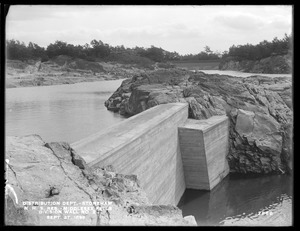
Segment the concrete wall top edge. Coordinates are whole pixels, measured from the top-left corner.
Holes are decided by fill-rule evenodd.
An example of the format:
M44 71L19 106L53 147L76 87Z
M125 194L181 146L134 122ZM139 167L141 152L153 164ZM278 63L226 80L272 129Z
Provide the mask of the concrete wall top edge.
M204 133L212 129L217 125L223 122L224 122L228 121L228 117L225 115L221 115L223 116L213 116L208 119L202 120L191 119L187 119L186 123L181 127L183 128L195 130L200 130L204 132Z
M87 137L71 144L71 147L75 150L88 162L94 161L99 158L102 154L111 152L115 149L125 145L159 124L163 120L167 119L175 113L184 110L188 110L188 103L170 103L168 104L164 104L158 105L140 113L129 118L102 131Z
M145 113L148 114L151 112L157 113L155 112L164 109L162 110L167 110L171 108L175 108L179 107L179 108L183 107L187 107L187 104L183 103L171 103L167 104L164 104L158 105L154 107L148 109L127 119L109 127L101 131L88 136L88 137L82 139L74 142L70 145L74 148L79 147L81 147L84 143L89 142L93 139L95 139L103 134L105 134L109 132L111 130L116 127L119 127L121 123L122 124L126 123L127 124L131 122L132 120L136 120L138 118L145 116Z

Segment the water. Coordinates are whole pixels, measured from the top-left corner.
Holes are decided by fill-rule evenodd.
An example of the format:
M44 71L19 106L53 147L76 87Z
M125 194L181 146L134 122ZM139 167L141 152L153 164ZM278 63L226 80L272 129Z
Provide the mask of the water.
M191 215L195 216L198 225L205 226L233 225L244 226L287 226L292 224L292 177L285 175L262 176L256 177L247 177L239 175L229 175L211 191L203 191L187 189L178 205L182 210L184 216Z
M123 80L113 80L78 84L6 89L6 129L6 135L18 135L39 134L46 142L59 141L74 142L124 120L125 118L116 113L112 113L105 108L104 102L120 85ZM290 225L292 217L292 178L288 176L266 176L257 178L233 176L229 175L210 192L195 190L186 190L179 204L184 216L194 215L199 225L240 225L244 226L263 225ZM227 74L231 71L204 71L204 72ZM237 72L239 76L244 77L245 73Z
M255 75L258 75L272 77L292 77L292 75L290 74L272 74L254 73L248 73L236 71L224 70L198 70L208 74L214 74L227 75L239 77L247 77Z
M107 110L104 103L120 85L123 80L115 80L111 81L87 82L68 85L61 85L37 87L13 88L6 89L6 95L5 126L6 135L20 136L32 134L37 134L41 136L45 142L64 141L71 143L97 132L116 123L124 120L125 118L116 113Z

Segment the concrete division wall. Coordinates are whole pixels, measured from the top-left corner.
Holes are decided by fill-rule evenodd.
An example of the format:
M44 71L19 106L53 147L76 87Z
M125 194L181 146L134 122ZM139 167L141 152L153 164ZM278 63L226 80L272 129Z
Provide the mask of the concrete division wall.
M229 145L229 121L227 116L216 116L211 118L211 124L207 126L207 127L203 129L205 145L205 151L208 169L208 173L210 185L210 190L214 188L224 177L228 175L229 171L229 166L226 157L228 153Z
M204 148L205 148L204 142L203 133L200 129L192 129L185 127L188 123L183 127L179 127L179 138L182 156L183 166L185 174L185 179L186 187L193 189L202 189L209 190L210 186L209 185L207 164L205 152Z
M179 128L180 144L183 161L183 167L184 169L186 188L210 190L216 186L229 172L229 167L226 158L228 151L228 142L229 136L228 127L229 125L227 116L214 116L206 120L196 120L188 119L184 125Z
M173 103L155 106L116 125L70 145L87 161L90 166L95 167L112 164L118 172L126 174L137 174L142 187L146 192L151 203L177 205L185 189L185 181L181 155L178 138L178 127L183 125L188 116L188 105L181 103Z

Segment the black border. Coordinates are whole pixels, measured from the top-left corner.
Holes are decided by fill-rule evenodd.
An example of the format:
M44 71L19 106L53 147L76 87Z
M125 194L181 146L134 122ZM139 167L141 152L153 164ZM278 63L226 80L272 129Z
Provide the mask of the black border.
M0 84L1 90L1 111L3 128L1 134L3 137L1 145L3 158L1 158L3 169L5 169L4 163L5 147L4 148L5 140L5 43L6 39L5 32L6 17L10 5L22 4L27 5L292 5L293 7L293 29L292 27L294 41L293 46L294 52L296 46L295 39L295 1L251 1L253 2L245 1L228 1L224 2L213 0L205 2L201 1L184 1L184 4L177 1L168 2L163 3L158 1L150 1L145 0L142 2L130 2L122 0L116 2L101 0L103 1L84 1L84 3L79 3L75 1L71 2L63 1L43 1L41 4L41 1L19 1L14 0L10 1L4 1L0 3L1 11L0 10L1 22L1 40L1 64L0 68L1 72ZM297 81L295 78L295 51L293 54L293 65L292 80L293 84L292 88L293 108L294 119L293 123L294 131L293 143L294 144L296 118L295 113L296 104L295 95L295 85ZM283 228L293 229L295 225L295 212L294 208L295 204L295 188L293 185L293 204L292 208L293 212L293 225L290 227L285 227ZM4 206L2 206L3 210L1 222L0 225L6 229L24 229L24 227L8 226L4 226ZM293 181L295 178L295 174L296 170L295 165L296 161L295 146L293 145L294 157L293 166L294 164ZM199 227L159 227L161 228L168 228L175 229L182 228L186 229L193 228L195 229ZM55 229L64 229L69 228L73 229L80 226L70 227L64 227L56 226ZM5 179L3 174L3 186L1 192L4 198ZM247 229L252 227L234 227L230 226L224 228L236 229L237 228ZM27 226L31 229L39 229L44 226ZM113 226L102 226L101 229L109 229L114 228ZM225 227L200 227L200 229L205 228L223 228ZM282 227L262 227L267 229L281 228ZM130 229L141 229L138 227L130 226ZM100 227L86 227L89 228L95 228L100 229ZM142 227L142 229L148 229L149 227ZM127 228L126 226L118 227L119 228ZM150 227L151 230L153 228L157 229L158 227ZM262 228L260 227L254 227L257 228Z

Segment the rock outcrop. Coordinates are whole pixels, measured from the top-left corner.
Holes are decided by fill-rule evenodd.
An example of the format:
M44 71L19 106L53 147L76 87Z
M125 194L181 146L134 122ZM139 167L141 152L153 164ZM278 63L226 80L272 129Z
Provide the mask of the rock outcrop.
M214 74L206 74L202 72L195 73L183 70L174 69L167 71L157 71L137 75L130 79L125 80L117 90L105 103L106 108L124 115L133 115L159 104L175 102L187 102L189 106L189 117L195 119L206 119L214 115L227 115L230 119L230 150L228 156L229 165L232 172L249 173L256 173L285 172L291 169L291 160L292 150L291 146L292 134L292 86L291 79L286 77L278 77L274 78L261 76L254 76L243 78Z
M174 206L166 205L153 205L149 203L145 193L140 189L137 175L125 175L115 172L111 165L104 168L92 169L87 166L84 160L65 142L45 143L37 134L23 137L6 137L6 183L5 206L5 221L6 225L80 225L168 225L183 226L196 225L195 217L191 216L183 218L181 210Z
M292 72L292 58L288 55L276 55L255 61L253 60L247 60L237 61L229 57L221 62L219 65L219 70L228 70L241 71L251 73L259 73L280 74L288 74Z

